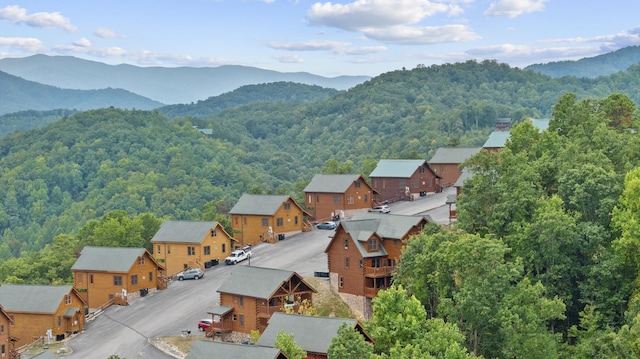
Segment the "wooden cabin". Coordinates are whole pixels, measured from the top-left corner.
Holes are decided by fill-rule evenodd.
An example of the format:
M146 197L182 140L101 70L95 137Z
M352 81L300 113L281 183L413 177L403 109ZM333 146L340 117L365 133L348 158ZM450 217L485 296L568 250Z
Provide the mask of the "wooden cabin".
M85 323L85 313L87 305L75 288L69 285L56 286L52 285L29 285L3 284L0 288L0 304L4 310L13 320L13 327L11 327L11 337L16 338L16 348L29 344L40 338L45 338L51 340L64 340L67 336L83 331Z
M218 221L184 221L166 220L161 225L159 229L151 240L155 259L165 267L168 276L172 276L188 268L196 268L205 269L217 264L227 256L235 248L235 241Z
M249 244L253 245L263 242L274 242L284 239L288 236L304 231L311 230L311 226L307 218L309 214L289 195L263 195L243 194L236 204L230 211L232 226L236 238L242 246Z
M288 314L280 312L276 312L272 316L268 323L268 325L256 343L259 346L274 347L277 335L283 330L288 333L293 335L295 343L308 353L306 359L328 359L328 350L334 337L336 337L338 330L343 323L347 323L353 330L362 335L367 342L372 343L374 342L370 335L366 332L362 323L355 319L293 314Z
M317 291L306 282L301 276L294 272L284 270L238 265L233 271L230 276L218 289L220 296L220 307L224 308L222 319L217 322L214 316L213 328L219 323L221 332L239 332L249 334L253 329L263 332L267 325L269 319L273 313L280 311L289 306L295 310L300 303L305 300L312 304L312 295ZM231 322L231 327L225 326L229 318Z
M18 339L12 335L13 328L14 322L12 318L4 309L0 304L0 350L1 358L14 359L20 359L20 355L16 349L16 343Z
M335 219L336 217L343 218L348 218L359 212L368 210L374 206L374 196L378 192L360 175L350 175L338 174L334 175L320 174L316 174L304 190L305 196L305 207L310 214L314 221L320 222Z
M437 175L441 176L440 183L443 188L453 186L462 173L461 164L483 149L479 147L473 148L438 148L435 154L428 162L429 165Z
M414 235L419 234L427 223L432 221L429 216L412 216L372 213L362 213L349 220L340 222L333 237L325 250L328 257L328 266L332 285L339 292L369 299L376 297L378 292L391 286L392 277L400 258L404 242Z
M101 247L88 246L83 248L79 257L71 268L74 279L74 286L90 308L98 308L115 301L119 304L126 305L128 300L139 296L143 296L154 290L167 288L160 278L164 276L164 267L157 262L145 248Z
M427 195L428 193L439 192L441 188L439 182L440 177L431 168L425 160L380 160L375 169L371 172L370 177L373 188L377 191L376 201L381 203L387 201L392 202L400 200L410 200Z

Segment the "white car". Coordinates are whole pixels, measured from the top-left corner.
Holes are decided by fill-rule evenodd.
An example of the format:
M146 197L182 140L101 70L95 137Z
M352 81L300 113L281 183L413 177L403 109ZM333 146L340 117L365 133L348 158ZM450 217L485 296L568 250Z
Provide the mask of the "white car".
M386 205L375 206L370 209L369 212L382 213L390 213L390 208L389 206L385 204Z

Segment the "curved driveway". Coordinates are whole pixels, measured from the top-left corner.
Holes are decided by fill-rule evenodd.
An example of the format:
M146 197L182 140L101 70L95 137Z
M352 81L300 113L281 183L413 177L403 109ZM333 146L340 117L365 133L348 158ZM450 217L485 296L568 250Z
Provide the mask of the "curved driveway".
M148 340L159 337L180 335L184 329L197 333L196 323L200 319L209 317L208 310L219 303L218 287L229 277L234 266L220 265L206 269L203 279L172 282L166 290L157 291L135 301L127 306L112 306L84 327L86 331L69 340L66 345L74 351L66 357L83 359L88 358L104 359L114 354L127 359L141 358L162 359L173 357L152 346ZM328 244L333 231L315 229L310 232L301 233L274 244L261 244L253 248L253 256L250 261L245 261L237 265L249 265L295 271L302 276L313 276L315 271L328 271L327 260L324 250ZM447 194L454 193L451 188L442 193L435 194L410 202L391 203L392 213L409 215L416 214L428 214L438 223L448 223L448 208L445 204Z

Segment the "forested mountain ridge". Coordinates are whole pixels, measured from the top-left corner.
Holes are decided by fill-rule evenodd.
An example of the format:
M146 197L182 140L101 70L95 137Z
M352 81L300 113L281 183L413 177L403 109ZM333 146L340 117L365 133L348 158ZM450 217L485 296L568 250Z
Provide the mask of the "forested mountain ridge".
M80 90L64 89L25 80L19 77L0 71L0 108L0 115L8 113L30 110L52 110L57 109L84 110L114 106L120 108L135 108L147 110L156 108L164 104L121 89L108 88L96 90Z
M625 71L631 66L640 63L640 46L629 46L624 48L608 53L589 58L585 58L574 61L562 61L539 64L533 64L525 67L524 70L530 70L554 77L573 76L577 77L592 78L610 75L617 72Z
M340 90L345 90L369 79L369 76L341 76L330 78L303 72L286 73L252 67L235 65L225 65L217 67L178 67L174 68L162 67L140 67L126 64L112 65L66 56L33 55L25 58L10 58L0 59L0 70L28 80L63 88L86 90L108 88L121 88L165 104L191 103L234 90L245 85L278 82L292 82L318 86Z
M178 116L184 117L186 116L202 118L217 114L226 108L235 107L251 103L260 102L293 103L308 103L325 99L339 92L338 90L312 85L308 85L290 82L276 82L256 85L246 85L230 92L226 93L190 104L170 105L161 107L157 110L171 119Z

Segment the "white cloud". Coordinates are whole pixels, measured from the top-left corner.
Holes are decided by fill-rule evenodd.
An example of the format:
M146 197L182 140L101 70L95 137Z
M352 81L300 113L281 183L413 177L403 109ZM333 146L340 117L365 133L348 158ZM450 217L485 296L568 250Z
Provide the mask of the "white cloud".
M381 42L410 45L435 44L435 43L454 42L474 40L480 37L464 25L446 25L444 26L434 27L430 26L420 27L398 26L390 28L371 30L364 32L367 37Z
M496 16L506 16L510 18L514 18L523 14L544 10L544 5L547 0L499 0L499 1L492 3L488 9L484 13L485 16L493 17Z
M91 47L91 43L88 39L84 38L81 38L81 39L74 41L73 44L75 46L81 47L85 47L87 48Z
M280 62L285 63L303 63L304 59L300 56L296 54L286 54L288 55L275 56L274 58Z
M356 0L350 4L314 3L306 15L313 24L334 27L350 31L360 31L367 29L417 23L425 18L433 16L439 13L444 13L452 9L447 5L442 3L420 0ZM456 6L456 11L460 10Z
M98 37L103 38L125 38L125 36L119 34L115 31L107 28L101 27L95 30L93 34Z
M12 5L4 8L0 9L0 19L18 24L22 23L32 27L47 28L57 28L66 31L73 32L78 29L72 25L69 19L64 17L58 12L47 13L45 12L39 12L31 14L27 14L27 10L16 5Z
M346 55L359 55L377 53L382 52L387 50L387 48L383 46L353 47L351 43L340 41L318 40L309 40L311 41L295 42L271 42L267 43L268 46L274 49L290 51L328 51L335 54Z
M0 37L0 46L4 46L24 51L30 53L35 53L42 52L46 50L42 43L39 39L33 38L14 38Z

